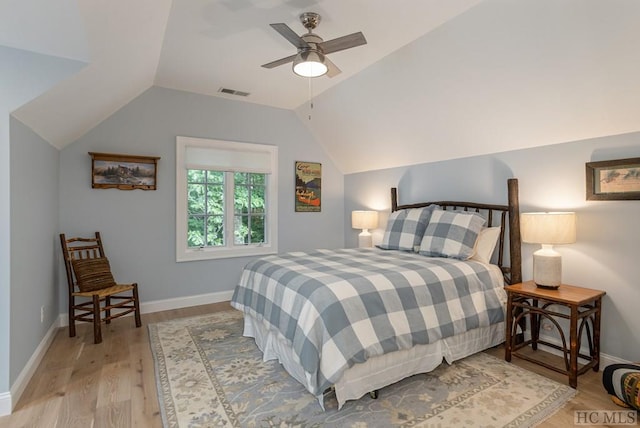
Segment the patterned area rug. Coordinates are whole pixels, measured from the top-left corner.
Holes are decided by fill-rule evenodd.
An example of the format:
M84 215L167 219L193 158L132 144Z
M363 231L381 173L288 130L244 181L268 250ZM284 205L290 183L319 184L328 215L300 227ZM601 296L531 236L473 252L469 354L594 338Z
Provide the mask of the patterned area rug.
M277 361L262 362L262 355L252 338L242 337L242 319L240 311L226 311L209 315L176 320L149 325L150 339L155 362L159 401L165 427L373 427L526 427L536 425L557 411L576 393L573 389L517 367L494 357L480 353L449 365L443 364L431 373L414 376L382 389L376 401L367 395L358 400L349 401L338 412L336 399L329 391L325 397L326 411L322 411L316 399L288 374Z

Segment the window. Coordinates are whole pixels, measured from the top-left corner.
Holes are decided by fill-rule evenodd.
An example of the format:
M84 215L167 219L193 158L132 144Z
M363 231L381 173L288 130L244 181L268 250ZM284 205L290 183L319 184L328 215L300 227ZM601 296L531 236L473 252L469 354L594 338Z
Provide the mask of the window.
M277 147L273 146L184 137L177 137L176 170L177 223L176 228L176 261L185 261L229 257L257 255L277 252Z

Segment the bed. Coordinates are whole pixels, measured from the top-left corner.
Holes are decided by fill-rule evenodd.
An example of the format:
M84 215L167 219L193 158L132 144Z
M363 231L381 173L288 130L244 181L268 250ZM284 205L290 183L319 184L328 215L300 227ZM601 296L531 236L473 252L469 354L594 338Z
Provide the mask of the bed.
M324 406L324 394L333 387L340 408L347 400L357 399L411 375L429 372L445 361L449 363L497 345L505 341L505 284L521 282L521 267L518 186L516 179L508 179L508 205L487 204L474 202L440 201L398 205L397 189L391 189L391 212L382 242L377 248L325 250L290 253L264 257L247 263L230 304L244 313L244 335L255 339L265 361L275 359Z

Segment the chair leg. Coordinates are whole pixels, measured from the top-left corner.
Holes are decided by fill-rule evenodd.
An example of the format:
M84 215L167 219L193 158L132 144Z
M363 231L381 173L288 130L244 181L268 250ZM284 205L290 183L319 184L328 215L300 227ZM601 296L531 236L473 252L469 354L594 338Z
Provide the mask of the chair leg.
M97 344L102 342L101 329L100 301L99 296L97 295L93 295L93 315L94 337L94 343Z
M106 309L105 312L105 322L106 324L110 324L111 322L110 315L111 317L111 311L110 309ZM110 296L106 296L105 300L105 304L107 308L110 307L111 303L111 301Z
M134 301L135 313L134 311L135 323L137 328L141 327L141 319L140 314L139 301L137 283L133 283L133 293Z
M75 310L74 308L75 304L75 300L73 296L69 296L69 306L68 310L69 326L69 337L75 337L76 335L75 320Z

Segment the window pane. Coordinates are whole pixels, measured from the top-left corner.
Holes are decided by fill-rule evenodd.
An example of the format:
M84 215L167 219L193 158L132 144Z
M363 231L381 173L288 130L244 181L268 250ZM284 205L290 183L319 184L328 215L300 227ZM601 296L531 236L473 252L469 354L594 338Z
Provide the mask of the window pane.
M251 191L251 213L265 213L265 187L261 186L252 186Z
M224 183L224 172L222 171L207 171L207 177L208 183L213 184L219 184Z
M244 184L248 183L248 175L250 174L244 173L234 173L234 180L237 186L239 184Z
M217 215L213 216L209 216L207 219L207 246L224 246L224 232L223 221L224 217L221 215Z
M205 197L204 192L205 186L201 184L187 184L188 200L187 204L188 208L188 214L205 214Z
M199 170L187 170L187 181L190 183L196 182L197 183L203 183L205 180L205 171Z
M265 235L265 217L262 215L254 216L240 215L234 217L234 244L237 245L256 244L266 242Z
M254 173L250 174L251 183L255 185L266 185L265 180L266 174L261 174Z
M257 243L266 242L265 237L265 217L262 215L258 216L252 216L251 226L250 237L252 243Z
M218 185L207 185L207 214L212 215L219 215L224 213L224 186L220 184Z
M234 216L234 245L243 245L249 243L249 228L248 222L249 217L245 215Z
M234 173L234 244L239 245L254 244L262 242L266 242L265 236L266 190L266 174L242 173Z
M187 242L188 247L200 247L205 245L205 239L204 241L205 234L204 221L204 217L200 216L189 216L188 219Z
M236 215L249 212L249 189L243 185L239 185L236 181L234 192L234 212Z
M187 187L188 197L187 210L189 215L188 220L188 234L187 239L189 247L224 246L224 172L217 171L187 170L188 182Z

